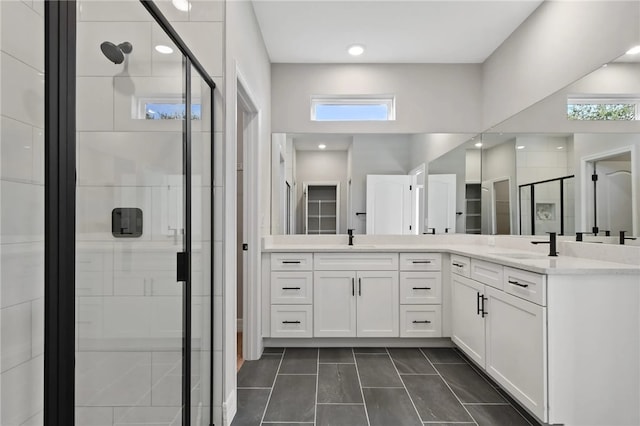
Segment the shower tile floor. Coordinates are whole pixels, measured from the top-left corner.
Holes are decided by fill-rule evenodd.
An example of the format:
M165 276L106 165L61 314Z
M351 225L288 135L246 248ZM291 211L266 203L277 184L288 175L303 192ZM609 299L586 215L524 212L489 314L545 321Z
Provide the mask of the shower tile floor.
M245 361L238 373L238 410L232 426L301 426L305 425L342 426L437 426L452 425L505 426L540 425L510 398L493 382L454 348L286 348L266 348L262 358L256 361Z

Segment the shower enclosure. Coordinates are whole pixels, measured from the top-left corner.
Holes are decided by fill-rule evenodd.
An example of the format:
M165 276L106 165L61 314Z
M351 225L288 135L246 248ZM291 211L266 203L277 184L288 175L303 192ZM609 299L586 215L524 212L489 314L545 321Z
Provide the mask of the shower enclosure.
M76 219L76 319L75 416L77 425L114 424L210 425L211 405L211 156L212 88L165 30L139 2L120 2L115 13L109 2L81 1L77 21L76 157L77 161ZM109 22L103 19L106 7L111 7ZM143 22L130 22L132 14Z
M0 368L0 424L4 426L189 425L212 425L213 340L212 335L212 159L214 82L153 1L0 1L0 68L0 322L2 333Z

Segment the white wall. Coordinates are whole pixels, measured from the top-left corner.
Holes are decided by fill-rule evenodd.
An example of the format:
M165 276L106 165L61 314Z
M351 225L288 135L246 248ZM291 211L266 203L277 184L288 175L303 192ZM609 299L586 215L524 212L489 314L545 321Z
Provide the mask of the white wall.
M217 231L216 250L222 260L214 285L216 293L216 312L223 312L223 318L215 317L218 326L214 332L222 337L220 351L216 351L216 359L220 360L224 370L217 377L224 377L221 391L222 413L214 418L216 424L229 425L236 411L236 336L235 332L236 278L235 239L236 219L235 208L236 186L235 180L236 150L236 116L238 84L239 78L255 107L255 122L245 122L245 126L255 124L256 130L254 142L247 150L247 160L245 177L249 183L249 201L245 207L250 212L249 219L248 254L249 262L255 266L248 271L248 281L252 287L246 294L248 298L260 296L260 236L270 232L270 176L271 116L270 63L255 16L251 2L245 1L227 1L226 6L225 22L224 87L223 97L225 114L224 136L219 153L223 162L215 165L221 172L216 179L217 192L224 195L216 200L221 206L222 221L217 222L215 227ZM258 332L261 328L257 305L249 304L248 309L257 314L257 324L248 325ZM262 348L258 347L248 354L248 359L259 356Z
M301 231L304 230L304 183L309 182L327 181L340 183L340 198L339 227L338 234L346 234L347 224L347 216L348 158L347 151L310 151L298 150L296 153L296 166L297 172L296 179L297 180L295 202L298 207L296 211L296 219L297 223L296 228Z
M432 161L474 137L476 133L419 133L410 135L411 144L410 145L410 155L412 169L423 163L428 165Z
M366 175L371 174L386 175L406 175L411 169L410 147L411 143L409 135L353 135L351 192L352 202L352 214L351 221L355 234L366 234L366 215L355 216L355 212L366 212Z
M272 64L272 124L274 132L325 133L395 133L446 132L481 132L481 85L480 64L447 65L429 64ZM392 122L310 122L310 99L312 95L356 95L379 94L396 95L396 120Z
M0 332L2 337L0 345L0 425L42 424L44 377L44 138L44 87L42 83L44 68L44 16L43 3L8 2L4 1L0 3L0 247Z
M593 1L545 1L485 62L482 68L483 72L482 93L483 127L489 128L548 96L617 57L639 42L640 6L637 1L618 1L597 0Z

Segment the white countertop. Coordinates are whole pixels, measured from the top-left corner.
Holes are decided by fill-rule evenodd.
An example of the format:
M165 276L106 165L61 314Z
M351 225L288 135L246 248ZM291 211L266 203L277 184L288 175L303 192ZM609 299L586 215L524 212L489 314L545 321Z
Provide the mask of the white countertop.
M507 266L543 274L556 275L584 275L588 274L609 275L613 274L640 275L640 264L629 264L598 260L580 257L564 256L550 257L540 251L528 251L496 246L439 242L431 244L356 244L352 247L345 244L331 244L277 243L263 242L263 252L342 252L346 253L371 252L437 252L455 254L501 264ZM545 244L545 248L548 254L548 248Z

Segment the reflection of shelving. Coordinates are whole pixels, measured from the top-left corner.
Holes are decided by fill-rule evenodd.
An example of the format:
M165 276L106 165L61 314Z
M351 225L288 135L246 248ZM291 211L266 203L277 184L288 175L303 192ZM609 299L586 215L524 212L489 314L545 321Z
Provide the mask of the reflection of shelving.
M337 234L338 228L339 196L339 183L304 183L306 202L306 216L305 221L307 234Z
M467 234L480 234L481 230L481 184L477 183L467 183L465 189L466 208L465 227Z

